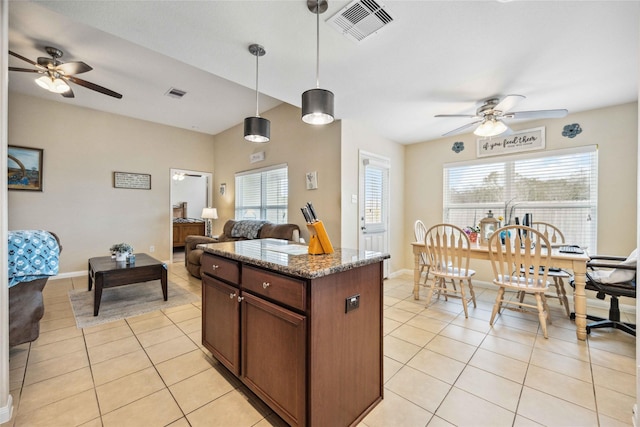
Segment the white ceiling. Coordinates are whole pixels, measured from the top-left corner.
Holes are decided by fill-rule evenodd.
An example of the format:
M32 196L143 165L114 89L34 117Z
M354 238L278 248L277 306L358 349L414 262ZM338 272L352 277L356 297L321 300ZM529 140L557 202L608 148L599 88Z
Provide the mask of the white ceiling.
M415 1L383 0L393 22L358 44L323 22L351 2L330 0L328 11L320 16L320 87L334 91L336 118L361 121L383 136L404 145L433 139L469 121L457 118L433 118L437 114L474 114L480 100L496 95L519 94L527 97L513 110L566 109L571 113L638 100L640 1ZM34 96L212 134L216 134L242 122L245 116L255 115L255 57L248 52L248 44L261 43L268 53L260 59L260 112L284 102L300 107L302 92L316 86L316 16L307 9L306 0L214 1L9 1L9 49L33 60L45 55L44 46L54 46L66 52L63 61L84 61L95 69L78 77L124 94L119 100L74 85L75 98L67 99L36 87L33 73L10 72L9 89ZM188 92L181 101L163 95L172 87ZM30 68L28 63L10 56L10 66Z

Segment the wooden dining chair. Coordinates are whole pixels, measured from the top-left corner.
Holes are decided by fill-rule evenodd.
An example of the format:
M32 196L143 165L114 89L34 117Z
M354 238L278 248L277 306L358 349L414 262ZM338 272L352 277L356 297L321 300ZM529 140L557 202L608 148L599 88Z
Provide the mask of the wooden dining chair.
M571 280L572 275L566 271L557 268L551 267L548 276L553 279L553 285L555 289L555 295L551 294L546 295L547 298L557 298L559 302L564 308L568 318L571 314L571 311L565 287L565 283L564 279ZM538 230L548 239L552 246L557 245L565 244L565 238L562 232L555 226L549 223L543 222L532 222L531 228Z
M533 228L520 225L511 225L499 229L490 236L488 243L488 251L494 275L493 283L499 287L498 294L495 301L490 320L490 325L494 324L495 316L505 308L523 312L531 312L534 308L537 312L544 337L548 339L547 323L552 324L545 295L549 288L548 274L551 263L550 243L543 233ZM521 301L517 295L507 295L506 290L533 295L536 301L535 305Z
M427 307L431 304L434 292L445 297L457 297L461 299L466 319L468 316L468 303L473 302L474 309L476 305L475 294L471 278L476 272L469 268L470 252L470 240L466 233L460 228L454 225L445 223L432 226L425 234L425 246L427 253L427 259L431 267L431 273L434 278L429 289L427 297ZM447 280L452 282L452 288L447 287ZM465 292L468 286L469 295Z
M423 285L427 286L426 285L429 278L430 269L430 265L428 261L426 253L421 253L419 262L420 274L421 278L426 268L426 273ZM426 227L421 220L416 220L414 224L414 234L416 242L424 242L425 237L426 233Z

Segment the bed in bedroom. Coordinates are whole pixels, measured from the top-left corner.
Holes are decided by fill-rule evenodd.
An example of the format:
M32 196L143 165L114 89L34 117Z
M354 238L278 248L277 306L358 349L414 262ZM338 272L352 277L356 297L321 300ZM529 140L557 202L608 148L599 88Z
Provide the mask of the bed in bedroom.
M185 239L187 235L205 235L205 221L199 218L187 218L187 202L182 202L173 206L173 247L185 247Z

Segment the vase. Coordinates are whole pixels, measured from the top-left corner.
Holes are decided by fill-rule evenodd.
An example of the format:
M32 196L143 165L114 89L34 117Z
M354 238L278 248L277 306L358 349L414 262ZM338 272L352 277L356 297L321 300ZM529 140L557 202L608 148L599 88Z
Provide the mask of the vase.
M115 260L118 262L122 262L126 261L129 255L129 253L127 252L116 252L116 256Z
M470 242L475 243L477 242L478 233L474 232L473 232L469 234L469 236Z

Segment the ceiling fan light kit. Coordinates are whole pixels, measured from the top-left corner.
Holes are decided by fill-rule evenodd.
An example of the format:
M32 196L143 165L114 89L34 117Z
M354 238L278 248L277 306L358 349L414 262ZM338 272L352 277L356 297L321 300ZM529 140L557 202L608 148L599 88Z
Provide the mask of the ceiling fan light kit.
M256 57L256 116L244 118L244 136L245 140L256 143L267 143L270 139L270 121L259 116L259 103L258 78L259 74L258 69L258 61L260 56L263 56L267 53L263 46L256 44L251 44L249 47L249 52Z
M330 90L320 89L319 80L319 15L328 9L328 0L307 0L307 6L310 11L316 15L317 42L316 59L316 88L305 91L302 95L302 118L303 122L314 125L323 125L328 124L334 121L334 95Z
M473 133L478 136L485 137L489 137L496 136L500 135L504 133L509 129L504 123L493 118L485 121L479 126L475 129Z
M62 79L58 78L51 77L47 75L45 77L44 75L34 80L36 81L34 82L39 86L54 93L61 93L66 92L71 88Z

